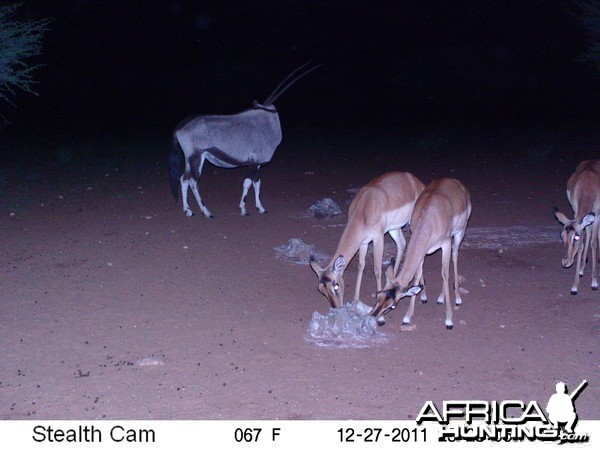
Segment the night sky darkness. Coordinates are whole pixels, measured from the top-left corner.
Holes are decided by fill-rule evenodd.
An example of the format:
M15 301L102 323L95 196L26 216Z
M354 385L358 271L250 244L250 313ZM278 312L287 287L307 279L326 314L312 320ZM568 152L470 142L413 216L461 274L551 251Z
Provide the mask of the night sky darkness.
M54 17L39 63L46 65L36 73L38 98L25 93L16 96L17 110L1 104L2 112L13 124L0 132L6 135L57 136L114 133L151 133L169 139L174 125L190 114L237 112L250 107L252 100L263 101L280 80L296 67L307 61L324 64L283 95L276 103L282 118L285 139L286 130L381 128L398 130L437 127L556 127L574 123L594 123L598 113L600 77L594 66L577 61L586 44L586 34L577 18L577 6L570 1L486 0L458 1L399 1L299 0L266 1L78 0L63 1L27 0L20 9L20 19Z

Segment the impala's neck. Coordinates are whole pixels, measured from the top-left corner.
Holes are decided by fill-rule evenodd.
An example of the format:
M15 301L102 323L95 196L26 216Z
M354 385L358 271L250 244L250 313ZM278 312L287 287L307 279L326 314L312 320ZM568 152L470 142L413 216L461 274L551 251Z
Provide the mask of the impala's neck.
M600 210L600 193L598 188L600 180L600 161L590 161L581 162L567 184L567 193L575 214L574 220L581 220L584 216L590 212L594 212Z
M412 281L420 265L424 259L430 246L431 238L431 230L425 223L423 226L415 227L410 240L402 267L395 279L402 289L406 289L411 281Z
M366 238L365 234L363 233L364 227L360 226L355 216L351 216L343 232L334 255L328 266L330 268L332 267L335 261L340 255L344 257L347 266L350 261L354 256Z
M598 208L598 205L595 205L595 193L587 191L580 191L578 197L575 202L575 220L579 221L586 215L591 212L595 212L595 208Z

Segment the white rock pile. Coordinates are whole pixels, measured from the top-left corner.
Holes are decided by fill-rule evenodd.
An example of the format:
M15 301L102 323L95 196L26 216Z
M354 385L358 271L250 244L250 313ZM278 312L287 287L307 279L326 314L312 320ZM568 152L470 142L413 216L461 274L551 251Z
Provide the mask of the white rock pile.
M375 318L369 315L372 308L358 300L349 303L345 303L341 308L330 308L328 314L324 315L314 311L308 329L308 340L323 346L348 347L364 347L382 343L382 339L375 339L375 334L378 327Z

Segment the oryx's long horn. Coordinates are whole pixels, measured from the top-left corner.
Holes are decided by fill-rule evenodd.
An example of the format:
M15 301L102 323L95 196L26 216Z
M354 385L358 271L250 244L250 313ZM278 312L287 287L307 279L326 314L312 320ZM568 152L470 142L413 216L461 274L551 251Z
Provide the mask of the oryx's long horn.
M305 71L288 82L292 76L293 76L299 71L311 63L307 62L293 71L283 80L279 84L263 103L264 106L269 106L273 104L277 98L278 98L290 87L294 84L301 78L318 68L321 64L318 65L310 69Z
M284 78L271 93L263 103L263 105L268 106L272 104L275 98L276 98L280 95L278 92L280 89L292 76L305 67L311 62L309 61L300 66L293 71Z

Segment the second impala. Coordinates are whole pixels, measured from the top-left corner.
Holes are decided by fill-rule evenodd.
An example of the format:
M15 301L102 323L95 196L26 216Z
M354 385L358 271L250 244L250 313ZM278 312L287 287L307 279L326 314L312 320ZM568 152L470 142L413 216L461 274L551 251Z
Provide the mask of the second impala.
M398 275L394 278L392 264L386 272L386 287L377 294L377 302L370 315L377 317L378 324L383 324L385 314L395 308L400 299L406 296L411 296L410 305L403 320L404 325L410 323L414 310L415 297L424 287L420 285L408 286L411 282L415 283L422 280L424 257L442 248L442 272L443 288L438 298L438 303L446 303L446 315L445 324L447 329L453 329L452 308L449 292L449 276L450 256L453 260L455 301L458 306L462 303L459 287L459 280L457 267L458 251L465 234L466 228L472 210L469 191L457 180L449 177L432 181L419 197L415 205L411 220L411 236L404 263Z

